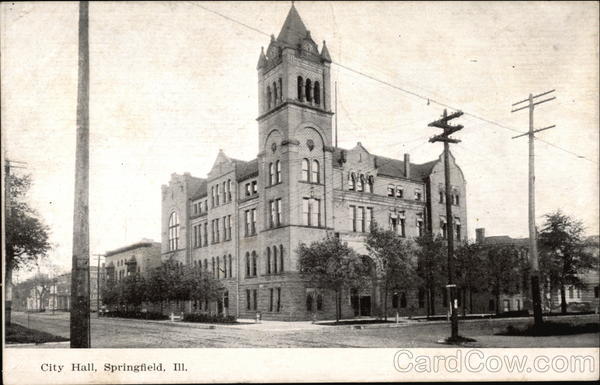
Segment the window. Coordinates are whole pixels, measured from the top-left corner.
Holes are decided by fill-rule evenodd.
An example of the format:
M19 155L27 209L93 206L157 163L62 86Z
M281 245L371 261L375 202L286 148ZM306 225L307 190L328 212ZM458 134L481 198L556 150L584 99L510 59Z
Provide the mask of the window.
M276 310L278 312L280 312L281 308L281 288L277 288L277 293Z
M249 253L247 252L246 251L245 257L246 275L247 277L251 276L250 261Z
M245 236L249 236L250 234L250 229L251 223L250 212L251 211L247 210L245 212Z
M316 105L320 105L320 85L318 81L316 81L314 85L314 101Z
M444 203L445 199L444 200L445 196L445 195L444 191L440 190L439 193L439 203Z
M350 211L349 215L352 220L352 231L355 232L357 231L356 222L356 206L352 205L349 206L349 211Z
M220 258L218 255L216 259L217 264L216 269L216 278L219 279L220 279L220 271L221 273L220 264Z
M405 292L402 292L400 296L400 307L402 308L406 308L407 306L407 301Z
M275 200L276 212L276 226L280 226L282 221L282 210L281 199L277 199Z
M219 223L219 219L215 219L215 241L216 243L220 242L220 238Z
M219 204L220 197L220 193L219 188L220 190L220 186L218 183L215 187L215 205L218 206L219 206L220 202Z
M251 226L250 231L251 229L251 235L255 235L256 233L256 209L254 208L252 209L251 210Z
M595 298L599 298L600 294L600 286L595 286L594 289L594 296Z
M223 270L224 278L227 278L228 276L228 267L227 262L228 264L227 255L224 255L223 260Z
M393 197L394 196L395 186L391 184L389 185L388 186L387 191L387 195L391 197Z
M276 183L275 178L275 167L273 163L270 163L269 166L269 185L273 185Z
M250 196L252 193L251 189L251 185L250 183L246 183L245 188L245 193L246 197Z
M227 183L227 198L228 202L230 202L232 201L232 197L231 188L232 187L231 180L228 180Z
M396 189L396 197L399 198L403 198L404 192L402 187L397 186Z
M274 107L277 103L278 99L278 94L277 85L274 81L272 85L273 87L273 105Z
M278 272L278 265L277 261L278 257L277 252L277 247L275 246L273 246L273 272L276 273Z
M440 219L440 236L444 239L448 238L447 237L447 231L446 226L447 228L446 218L441 216Z
M574 291L573 286L571 286L568 288L569 298L569 299L573 299L574 297Z
M316 183L320 183L320 170L319 163L317 160L313 160L312 162L311 177L311 182Z
M208 222L205 222L204 225L204 246L208 246L208 242L207 229Z
M367 232L371 232L371 225L373 218L373 208L367 207L369 208L366 208L365 227Z
M272 95L270 86L267 86L267 108L270 109L271 107L271 101Z
M211 207L215 208L215 195L214 186L212 186L211 189Z
M312 86L311 81L310 79L306 79L305 84L305 93L306 101L308 102L312 102Z
M279 267L279 271L282 272L284 271L284 250L283 245L280 245L279 248L280 252L279 254L280 262Z
M368 184L368 189L369 193L373 193L374 191L374 177L371 175L370 174L367 178Z
M303 78L300 76L298 76L297 79L297 98L299 101L303 101L304 91Z
M213 276L217 275L216 274L215 269L216 266L215 263L215 259L213 256L211 259L211 271Z
M393 214L390 214L390 229L394 232L396 233L397 231L398 219L396 214L395 213L391 213Z
M208 271L208 261L206 258L204 261L204 270L205 272Z
M300 180L308 182L309 180L309 163L308 159L304 158L303 160L302 158L302 179Z
M364 210L364 207L357 207L357 221L356 228L361 232L365 232Z
M461 240L461 225L459 217L454 219L456 230L456 240L459 241Z
M173 211L169 218L168 229L169 251L173 251L178 249L179 229L179 221L177 213Z
M223 216L222 220L223 228L223 241L226 241L227 239L227 223L226 225L227 216Z
M271 274L271 254L270 247L267 247L266 252L266 257L267 255L266 262L266 272L267 274Z
M246 292L246 298L247 310L251 310L251 290L247 289Z
M313 306L313 299L311 293L307 294L306 303L306 308L307 312L312 312Z
M257 310L257 289L253 289L252 291L253 293L253 310Z
M415 200L417 201L421 201L422 199L422 193L420 189L415 189Z
M271 288L269 290L269 312L272 312L273 310L274 291L274 290L275 289Z
M418 236L422 236L424 235L423 218L423 214L418 212L416 220L416 224L418 231Z
M307 226L320 227L320 200L312 198L303 198L303 224Z
M281 164L279 160L277 160L276 163L276 183L280 183L282 182L281 171Z
M399 216L400 232L401 237L406 237L405 218L405 213L406 212L402 211Z
M269 200L270 214L270 221L269 223L271 228L275 227L276 221L276 214L277 216L276 207L276 202L275 200L271 200L270 202Z
M460 205L460 197L458 193L456 193L455 196L455 205L458 205L456 206Z
M226 234L227 240L231 240L232 229L231 220L231 215L228 215L227 218L227 230Z
M350 190L354 190L355 188L355 174L353 173L349 173L348 178L348 189Z
M393 293L392 300L392 308L398 308L398 295L397 293Z
M283 91L282 82L282 78L279 78L278 81L280 93L279 91L279 100L280 102L283 101Z
M193 226L193 246L196 248L201 247L202 243L201 236L201 224L198 224Z
M323 309L323 297L321 294L317 294L316 299L316 310L318 311L322 311Z
M223 183L222 193L223 203L224 205L227 201L227 190L226 192L227 184L225 180Z
M252 184L252 194L256 194L258 193L257 186L257 181L253 181Z
M364 187L364 175L360 174L361 175L357 175L356 182L356 191L363 192L364 190L363 185Z
M257 275L257 256L255 252L256 251L252 251L252 275L255 276Z
M425 293L424 289L420 288L418 291L418 307L420 308L424 308L425 300Z

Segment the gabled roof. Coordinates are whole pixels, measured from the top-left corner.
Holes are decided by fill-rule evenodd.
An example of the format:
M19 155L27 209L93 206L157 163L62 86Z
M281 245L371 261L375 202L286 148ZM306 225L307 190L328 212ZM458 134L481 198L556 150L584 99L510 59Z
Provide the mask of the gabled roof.
M378 175L388 176L398 178L406 178L404 164L405 161L371 154L376 157L377 169ZM438 159L422 164L418 164L410 163L410 177L409 179L421 181L430 175L436 163L438 163L439 159ZM339 162L342 157L342 151L348 152L349 150L338 148L334 148L334 162Z
M190 198L191 200L195 200L205 196L207 196L207 180L203 177L200 182L200 184L196 191L192 194Z
M278 42L292 47L296 47L307 35L307 29L296 9L294 5L292 5L281 30L277 38Z
M258 159L254 159L250 161L244 161L235 159L231 159L236 163L236 174L238 182L258 175Z

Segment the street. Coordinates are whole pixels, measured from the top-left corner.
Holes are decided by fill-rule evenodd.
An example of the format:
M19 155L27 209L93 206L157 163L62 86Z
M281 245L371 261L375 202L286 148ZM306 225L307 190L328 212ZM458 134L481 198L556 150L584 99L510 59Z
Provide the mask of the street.
M275 348L361 348L366 347L391 348L442 347L436 341L449 335L449 325L444 322L404 322L397 325L393 324L383 325L371 324L362 329L355 329L348 326L335 326L315 325L308 322L289 322L267 321L257 324L250 322L232 325L216 325L211 329L208 324L109 318L98 318L94 313L91 318L92 328L92 348L248 348L252 347ZM514 326L523 325L530 321L526 318L470 320L460 322L460 334L477 340L468 347L522 348L543 347L598 347L599 333L544 337L513 337L493 335L510 324ZM31 313L28 318L26 313L13 312L13 322L23 326L69 338L69 313ZM577 319L577 323L598 322L598 315L570 316L569 320ZM52 347L69 347L67 342ZM31 344L26 347L37 347Z

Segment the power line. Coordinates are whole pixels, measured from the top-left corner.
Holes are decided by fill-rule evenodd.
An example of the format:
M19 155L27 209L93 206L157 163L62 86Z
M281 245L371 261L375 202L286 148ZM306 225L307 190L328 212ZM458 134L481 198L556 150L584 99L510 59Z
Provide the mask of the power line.
M360 75L369 79L425 101L429 104L432 103L456 111L460 110L458 108L422 94L412 91L353 68L336 61L332 61L332 64L351 72ZM193 2L187 2L206 11L217 15L225 19L265 36L270 36L272 35L233 18ZM462 110L463 114L495 126L517 133L522 134L523 132L493 120L489 119L477 114ZM538 138L545 143L562 151L577 157L595 163L599 163L559 146Z

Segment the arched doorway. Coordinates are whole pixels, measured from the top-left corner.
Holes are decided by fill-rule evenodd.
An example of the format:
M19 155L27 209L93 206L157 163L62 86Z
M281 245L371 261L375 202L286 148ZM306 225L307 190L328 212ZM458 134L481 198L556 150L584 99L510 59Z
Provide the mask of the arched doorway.
M351 289L351 304L353 311L354 317L372 316L374 312L374 307L376 300L375 296L376 278L376 267L374 261L369 256L363 255L361 258L366 267L366 273L370 278L363 287Z

